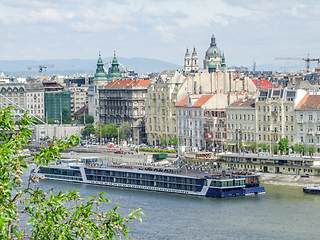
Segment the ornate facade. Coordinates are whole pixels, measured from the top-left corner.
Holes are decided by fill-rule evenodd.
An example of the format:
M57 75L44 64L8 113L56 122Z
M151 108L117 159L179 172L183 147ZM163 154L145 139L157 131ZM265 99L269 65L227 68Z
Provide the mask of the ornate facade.
M119 126L124 122L128 122L132 128L133 136L134 141L144 142L146 141L145 130L145 100L147 96L147 89L148 83L152 80L141 80L137 79L135 80L120 80L114 81L110 83L105 86L99 88L99 101L100 117L100 121L106 125L110 123L115 123Z

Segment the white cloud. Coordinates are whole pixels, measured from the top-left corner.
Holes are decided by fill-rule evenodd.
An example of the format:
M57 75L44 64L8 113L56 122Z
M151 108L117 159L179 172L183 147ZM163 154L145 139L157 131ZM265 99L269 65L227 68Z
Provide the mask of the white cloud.
M0 4L0 22L2 37L0 43L4 48L1 55L1 60L10 59L89 58L96 57L96 52L90 54L91 49L100 49L111 54L115 50L124 57L149 57L177 63L182 65L186 46L196 46L199 60L203 59L205 51L209 47L211 35L214 31L219 48L225 52L227 64L244 65L251 65L254 57L259 64L273 61L276 56L290 56L309 53L315 57L319 57L320 53L318 49L320 2L314 1L271 0L267 1L237 0L199 0L195 1L187 0L115 0L111 1L59 0L54 1L44 0L18 0L14 1L4 0Z

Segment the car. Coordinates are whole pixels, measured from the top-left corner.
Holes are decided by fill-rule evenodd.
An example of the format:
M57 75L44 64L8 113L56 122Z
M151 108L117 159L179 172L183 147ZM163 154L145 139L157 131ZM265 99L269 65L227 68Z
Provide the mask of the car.
M121 150L117 151L113 152L116 154L123 154L125 153Z

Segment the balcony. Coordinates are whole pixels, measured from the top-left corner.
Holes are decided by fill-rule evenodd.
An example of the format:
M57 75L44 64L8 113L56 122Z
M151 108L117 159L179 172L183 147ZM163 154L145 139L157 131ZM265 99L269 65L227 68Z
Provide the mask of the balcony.
M304 123L303 119L299 119L299 120L296 121L301 124Z
M278 112L276 111L271 111L271 114L275 116L279 115L278 114Z
M314 135L314 131L312 130L308 130L307 133L307 135Z

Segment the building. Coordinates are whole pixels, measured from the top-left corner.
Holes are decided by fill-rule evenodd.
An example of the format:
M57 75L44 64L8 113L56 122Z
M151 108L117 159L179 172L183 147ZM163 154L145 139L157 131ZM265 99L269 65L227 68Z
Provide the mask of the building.
M87 95L88 91L88 85L76 86L78 85L74 85L67 88L71 91L71 118L74 119L74 115L79 109L83 107L88 103L88 99Z
M148 95L146 101L146 119L145 126L146 124L147 142L151 145L160 146L161 140L167 138L167 140L174 137L178 137L177 126L177 114L175 105L178 101L184 97L186 92L184 91L179 92L179 90L186 78L183 75L181 71L173 71L164 71L161 73L150 82L148 86Z
M109 83L105 86L99 88L99 97L100 121L106 125L110 123L115 123L119 126L124 122L128 122L132 128L133 138L134 142L146 142L145 127L145 100L147 96L147 89L148 85L151 80L146 80L136 79L134 80L116 80Z
M271 88L273 89L260 90L258 91L256 100L255 104L256 112L256 120L255 124L256 134L256 139L255 137L257 143L265 143L272 148L272 144L276 144L280 140L283 138L288 138L289 142L289 145L293 145L296 141L296 117L294 109L306 94L306 90L297 90L277 89Z
M44 89L43 84L39 82L34 82L36 83L28 83L25 85L26 91L26 95L27 109L29 109L29 113L28 116L30 117L35 116L45 121L45 113L44 94Z
M256 119L255 112L256 111L255 106L255 99L250 99L244 98L246 99L239 99L234 102L227 107L226 110L227 117L226 121L227 129L227 144L233 146L231 150L239 152L242 148L243 149L251 143L249 142L255 142L255 123Z
M204 111L214 103L210 101L213 97L212 94L190 94L186 96L180 101L176 105L177 110L178 128L178 136L181 142L181 146L185 146L186 151L195 151L205 148L204 131L203 124L204 126Z
M25 113L25 109L27 108L26 99L26 89L25 84L21 83L4 83L0 85L1 96L0 101L2 109L3 108L10 106L16 107L13 111L15 115L15 120L20 120L22 115ZM30 111L31 113L31 108Z
M320 95L312 95L306 94L304 97L295 108L296 130L297 131L296 136L295 142L299 143L300 142L304 144L308 147L314 146L319 153L320 151Z
M43 81L43 85L45 93L44 92L45 110L45 115L48 121L49 120L54 120L58 123L61 123L63 109L66 109L71 118L71 91L68 89L64 89L64 87L56 82L48 81Z

